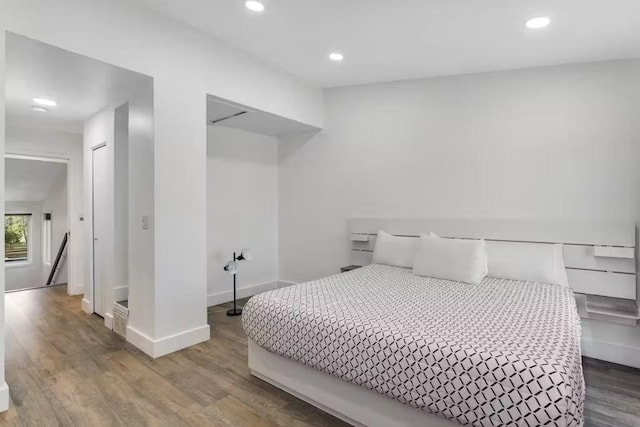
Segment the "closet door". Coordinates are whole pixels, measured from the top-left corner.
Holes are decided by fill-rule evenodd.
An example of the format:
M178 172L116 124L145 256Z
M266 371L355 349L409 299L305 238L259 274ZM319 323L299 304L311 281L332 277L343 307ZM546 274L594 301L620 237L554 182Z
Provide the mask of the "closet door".
M95 148L92 152L92 168L93 172L92 179L92 214L93 222L92 226L93 236L93 296L94 312L103 317L106 310L104 306L105 302L104 294L106 275L106 261L109 255L106 248L108 228L107 215L109 208L107 201L107 196L108 192L107 185L107 149L105 145Z

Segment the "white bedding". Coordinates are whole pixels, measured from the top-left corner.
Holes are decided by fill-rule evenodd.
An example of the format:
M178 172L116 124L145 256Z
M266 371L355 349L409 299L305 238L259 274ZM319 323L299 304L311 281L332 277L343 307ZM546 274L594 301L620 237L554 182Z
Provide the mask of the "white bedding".
M479 285L468 284L412 275L411 270L374 264L354 271L261 294L251 299L244 308L243 324L249 338L265 349L424 410L464 424L480 426L515 425L544 425L573 426L582 425L584 390L580 353L580 324L572 291L564 287L539 283L487 278Z

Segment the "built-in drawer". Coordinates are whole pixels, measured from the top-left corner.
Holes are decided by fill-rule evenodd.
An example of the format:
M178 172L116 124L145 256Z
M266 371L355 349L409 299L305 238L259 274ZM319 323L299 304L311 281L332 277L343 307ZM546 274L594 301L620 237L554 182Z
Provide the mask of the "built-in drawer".
M635 273L635 259L595 256L596 247L592 246L572 245L564 245L563 249L565 265L567 267L595 270L600 270L614 272ZM615 249L625 249L633 252L633 248L612 248Z
M592 295L597 295L627 299L636 299L636 278L635 274L616 273L584 270L578 270L567 267L567 274L569 283L574 292Z

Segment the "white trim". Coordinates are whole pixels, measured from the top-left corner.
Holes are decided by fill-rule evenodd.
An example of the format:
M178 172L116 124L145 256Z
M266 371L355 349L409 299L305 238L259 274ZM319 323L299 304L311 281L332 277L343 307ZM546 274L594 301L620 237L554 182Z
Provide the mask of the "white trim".
M78 295L82 295L84 292L84 284L68 284L68 288L67 291L70 296Z
M71 191L74 183L71 173L72 157L67 153L51 152L35 149L25 149L21 147L12 147L5 152L5 158L51 162L54 163L63 163L67 165L66 173L67 177L66 187L67 185L67 230L71 233ZM67 248L67 257L66 259L68 276L67 291L68 295L79 295L84 293L84 289L80 291L73 289L70 282L71 278L71 263L77 261L75 257L71 258L71 252ZM81 155L78 159L80 162L80 169L84 169L84 164L83 151L81 151Z
M86 173L87 164L90 164L90 168L89 195L90 193L89 215L90 219L87 223L90 236L89 246L86 255L88 262L85 262L85 266L88 266L89 287L88 289L91 303L95 305L95 256L94 252L95 246L94 211L94 155L96 150L98 149L107 147L107 141L103 141L89 148L89 151L91 155L90 159L83 159L83 167ZM92 305L91 312L94 312L96 307ZM100 308L102 312L106 312L104 306ZM104 289L101 289L102 295L104 295ZM103 297L103 306L105 302ZM85 193L87 190L85 187Z
M64 155L56 156L53 155L49 156L41 155L35 156L37 155L19 154L15 154L7 152L5 155L5 159L30 160L35 161L39 161L55 163L60 163L69 164L69 157Z
M6 382L3 382L0 386L0 412L4 412L8 410L9 409L9 405L10 397L9 388Z
M89 314L93 314L93 306L92 302L88 299L87 298L83 298L82 301L82 308L84 312Z
M598 341L583 337L581 340L582 354L585 356L596 359L611 362L640 369L640 348L635 348L614 343Z
M266 291L277 289L279 286L279 281L271 281L237 288L237 299L253 296ZM233 288L227 291L209 294L207 298L207 306L209 307L229 302L233 300Z
M107 146L107 141L104 141L90 147L90 151L94 151L96 150Z
M133 345L148 355L153 357L154 347L154 341L150 338L141 332L137 330L130 325L127 325L126 332L126 340Z
M113 315L110 313L105 313L104 318L104 326L110 330L113 330Z
M31 267L35 264L33 262L29 260L11 261L6 261L5 259L5 268L7 269L22 268L26 268Z
M15 268L26 268L34 266L33 255L34 248L33 247L33 219L35 215L32 209L12 209L10 210L5 210L5 219L7 215L20 216L28 216L28 226L27 228L28 232L27 236L28 240L27 245L27 259L23 259L14 261L4 261L5 267L10 269ZM31 202L19 202L22 203L33 203Z
M451 427L459 424L402 403L360 386L342 380L287 358L271 353L249 340L248 345L248 364L253 375L355 426L384 427L390 426L405 427L414 426L437 427Z
M158 358L173 352L210 340L210 327L208 324L203 326L174 335L156 340L152 339L143 333L130 326L127 326L126 340L148 355L154 358Z
M279 281L278 282L278 288L280 288L297 285L299 283L297 282L281 280Z

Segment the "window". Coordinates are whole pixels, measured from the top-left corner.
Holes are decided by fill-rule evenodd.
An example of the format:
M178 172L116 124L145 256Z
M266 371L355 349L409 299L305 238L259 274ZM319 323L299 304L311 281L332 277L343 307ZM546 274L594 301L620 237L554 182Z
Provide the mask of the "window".
M44 213L43 218L43 263L47 266L51 266L52 262L52 218L51 213Z
M29 251L29 246L31 214L5 214L5 262L9 262L28 261L30 256Z

